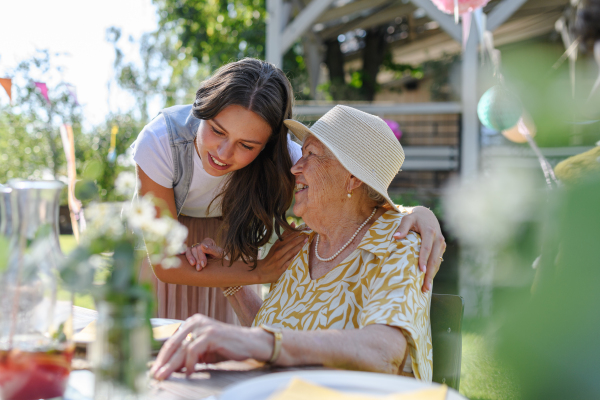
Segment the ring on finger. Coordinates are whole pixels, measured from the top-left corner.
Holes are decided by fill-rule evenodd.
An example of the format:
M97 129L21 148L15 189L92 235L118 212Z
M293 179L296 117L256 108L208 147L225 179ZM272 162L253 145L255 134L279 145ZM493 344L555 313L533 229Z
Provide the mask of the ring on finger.
M194 245L190 246L190 248L194 248L194 247L199 245L202 243L195 243Z
M442 261L443 261L445 260L441 257L438 258Z
M192 332L188 333L185 339L186 342L191 342L197 338L197 336L193 330Z

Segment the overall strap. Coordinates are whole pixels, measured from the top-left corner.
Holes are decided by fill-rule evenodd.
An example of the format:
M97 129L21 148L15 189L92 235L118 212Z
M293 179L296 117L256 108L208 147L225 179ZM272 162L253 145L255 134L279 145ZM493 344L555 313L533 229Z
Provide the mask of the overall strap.
M193 176L195 149L194 139L196 138L198 128L201 121L192 115L192 105L178 105L161 110L160 112L164 117L166 123L172 155L174 167L173 176L173 186L177 215L179 215L188 194Z

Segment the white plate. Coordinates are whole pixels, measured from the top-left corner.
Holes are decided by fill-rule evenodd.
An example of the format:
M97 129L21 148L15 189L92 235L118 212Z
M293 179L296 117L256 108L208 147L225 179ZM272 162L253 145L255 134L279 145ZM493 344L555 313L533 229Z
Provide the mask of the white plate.
M336 390L354 394L385 395L408 392L429 388L439 384L433 383L425 383L412 378L385 374L351 371L291 371L289 372L274 373L267 375L250 379L241 383L231 386L222 393L218 400L265 400L274 393L285 388L293 378L299 378L306 381ZM464 400L466 399L453 390L448 390L447 400Z

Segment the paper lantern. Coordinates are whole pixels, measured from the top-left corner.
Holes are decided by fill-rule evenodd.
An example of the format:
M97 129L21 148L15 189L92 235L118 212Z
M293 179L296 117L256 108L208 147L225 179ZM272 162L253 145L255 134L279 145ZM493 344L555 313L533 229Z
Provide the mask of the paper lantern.
M525 111L524 111L522 116L516 125L511 128L502 131L503 136L504 136L509 140L516 143L523 143L528 142L526 138L521 132L520 126L521 118L525 125L528 130L531 137L534 137L537 131L536 127L530 115Z
M490 0L458 0L458 14L462 14L473 11L477 9L485 6ZM448 14L455 14L455 0L432 0L433 4L439 9L444 12Z
M395 121L387 119L383 119L390 128L398 140L400 140L402 136L402 132L398 123Z
M519 98L513 93L508 90L502 85L495 85L484 93L479 102L477 108L477 113L482 124L491 129L500 131L512 128L516 125L523 112L523 108Z

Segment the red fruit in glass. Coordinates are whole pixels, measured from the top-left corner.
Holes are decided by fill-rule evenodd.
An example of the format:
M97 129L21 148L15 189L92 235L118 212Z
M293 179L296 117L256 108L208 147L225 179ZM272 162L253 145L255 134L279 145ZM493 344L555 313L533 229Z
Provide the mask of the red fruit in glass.
M64 351L28 352L15 349L8 351L0 351L0 392L4 400L32 400L53 398L62 396L66 388L71 366L71 362L73 355L73 348Z

